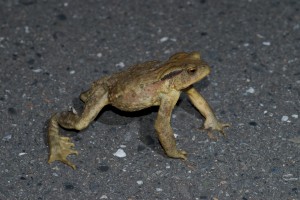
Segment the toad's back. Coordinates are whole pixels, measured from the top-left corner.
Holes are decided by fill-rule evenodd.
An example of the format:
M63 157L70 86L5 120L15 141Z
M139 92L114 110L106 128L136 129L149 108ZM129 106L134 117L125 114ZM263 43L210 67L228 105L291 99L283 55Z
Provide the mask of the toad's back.
M143 63L139 64L129 67L126 71L122 71L118 73L111 75L108 82L109 82L109 87L112 88L117 88L121 86L127 85L128 86L132 84L136 85L137 84L141 84L150 83L156 81L158 72L161 65L161 61L150 61Z
M160 89L161 84L157 79L161 66L161 62L157 61L150 61L148 62L142 63L131 67L124 71L114 74L110 76L107 82L109 102L114 106L122 110L129 111L139 110L148 107L155 105L159 105L158 95L161 90Z

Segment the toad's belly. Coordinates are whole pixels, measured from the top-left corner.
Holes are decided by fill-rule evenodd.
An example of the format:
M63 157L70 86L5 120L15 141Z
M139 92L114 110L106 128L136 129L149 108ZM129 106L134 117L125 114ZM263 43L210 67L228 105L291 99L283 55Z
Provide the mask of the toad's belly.
M159 98L157 94L157 96L153 96L145 94L139 94L139 95L133 92L128 92L130 93L123 93L120 95L115 95L113 96L109 95L109 100L111 105L121 110L126 111L136 111L144 109L152 106L156 106L159 105Z
M129 111L137 111L148 107L160 105L160 97L162 93L168 93L168 84L165 84L159 81L155 82L151 82L147 84L132 84L134 83L124 84L113 87L109 90L108 95L109 103L115 107L119 108L120 110Z

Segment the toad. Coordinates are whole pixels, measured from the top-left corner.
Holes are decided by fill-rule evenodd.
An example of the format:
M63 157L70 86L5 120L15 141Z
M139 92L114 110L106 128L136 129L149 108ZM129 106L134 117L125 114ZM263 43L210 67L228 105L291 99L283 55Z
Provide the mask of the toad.
M173 158L187 159L187 153L183 150L177 149L174 135L170 123L172 111L178 100L181 92L185 92L194 106L205 118L203 128L209 131L209 137L213 138L212 131L214 130L218 131L224 135L224 128L230 125L219 122L216 117L211 108L202 95L195 90L193 84L199 81L205 77L210 73L210 68L207 63L203 60L198 52L193 52L189 53L183 52L172 55L166 62L156 61L150 61L135 65L123 71L99 79L92 83L91 87L80 95L80 99L84 102L85 106L82 112L78 113L74 110L53 114L50 120L48 130L48 139L50 150L50 154L48 163L55 161L60 161L75 169L75 165L67 159L67 155L74 154L78 155L78 152L73 148L74 146L69 137L64 137L59 134L59 127L70 129L82 130L88 126L96 117L103 107L109 104L121 110L130 112L139 110L154 106L159 106L157 117L154 125L156 130L159 141L167 156Z

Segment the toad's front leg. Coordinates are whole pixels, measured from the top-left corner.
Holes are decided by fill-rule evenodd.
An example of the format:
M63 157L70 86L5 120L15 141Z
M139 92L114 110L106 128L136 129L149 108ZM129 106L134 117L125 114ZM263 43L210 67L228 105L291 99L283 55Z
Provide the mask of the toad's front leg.
M222 123L218 121L213 112L211 108L204 98L196 91L194 87L191 86L185 90L194 106L195 106L206 119L204 125L204 129L208 130L208 136L212 139L216 140L217 139L212 133L213 129L214 130L218 131L225 136L224 128L227 127L231 126L230 125L226 123Z
M50 152L48 163L54 162L56 160L60 161L68 165L74 169L77 167L68 160L67 161L67 156L71 154L78 154L78 152L73 149L74 145L68 137L63 137L59 135L59 126L61 126L68 129L72 129L81 130L87 127L91 121L95 119L95 118L99 112L104 106L108 104L107 93L102 91L95 91L92 97L86 101L85 107L81 115L73 112L63 112L59 114L55 114L51 117L48 130L48 140L49 144Z
M172 111L178 100L180 93L181 92L176 91L170 92L172 93L162 95L161 97L161 101L159 109L157 118L155 124L155 128L157 132L159 140L166 153L169 157L176 158L186 159L187 152L186 154L186 152L182 150L178 150L176 147L176 143L172 128L171 129L170 123L171 115Z

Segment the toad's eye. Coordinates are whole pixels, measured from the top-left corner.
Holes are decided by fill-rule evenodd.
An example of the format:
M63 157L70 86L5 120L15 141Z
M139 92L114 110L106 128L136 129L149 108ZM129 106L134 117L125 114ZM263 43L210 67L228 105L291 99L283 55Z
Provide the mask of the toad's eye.
M198 70L196 68L190 68L189 67L188 72L191 76L193 74Z

